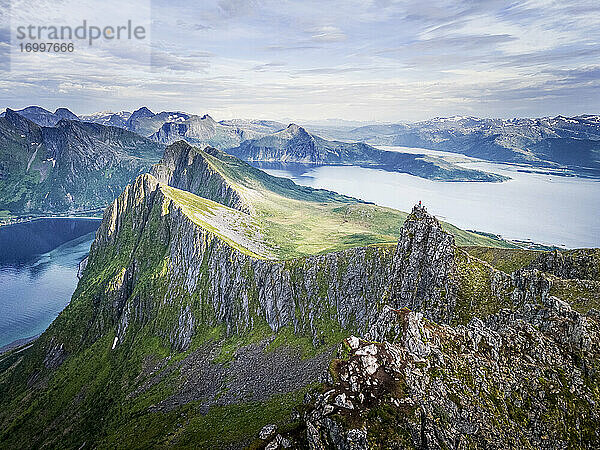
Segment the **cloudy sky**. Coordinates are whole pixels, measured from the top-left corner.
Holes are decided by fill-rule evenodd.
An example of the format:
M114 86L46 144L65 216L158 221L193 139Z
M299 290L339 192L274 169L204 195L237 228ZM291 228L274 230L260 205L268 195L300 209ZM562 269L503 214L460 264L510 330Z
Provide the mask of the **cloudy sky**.
M597 0L549 1L498 1L376 0L312 1L260 0L176 1L159 0L132 2L105 0L100 12L98 2L65 0L0 0L2 19L0 34L0 97L8 107L18 108L35 104L51 109L66 105L76 113L137 108L144 104L154 110L183 110L198 114L207 112L217 119L235 117L285 119L312 121L334 118L358 121L414 121L438 116L467 115L494 117L536 116L600 113L600 4ZM17 24L32 23L80 24L82 19L104 26L129 19L149 27L147 39L139 42L96 42L92 47L78 41L73 54L24 54L19 51L15 32Z

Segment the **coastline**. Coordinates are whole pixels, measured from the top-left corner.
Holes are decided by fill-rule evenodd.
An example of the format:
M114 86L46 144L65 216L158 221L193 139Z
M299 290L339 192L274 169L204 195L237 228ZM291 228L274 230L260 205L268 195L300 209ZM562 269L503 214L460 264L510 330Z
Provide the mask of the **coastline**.
M8 225L31 222L42 219L56 218L75 219L102 219L103 213L105 208L98 208L94 209L77 212L60 213L52 214L52 213L36 215L31 215L9 216L4 218L0 218L0 227Z
M29 347L34 341L38 339L41 334L36 335L25 338L21 338L14 341L1 347L0 348L0 357L11 351L16 350L15 354Z

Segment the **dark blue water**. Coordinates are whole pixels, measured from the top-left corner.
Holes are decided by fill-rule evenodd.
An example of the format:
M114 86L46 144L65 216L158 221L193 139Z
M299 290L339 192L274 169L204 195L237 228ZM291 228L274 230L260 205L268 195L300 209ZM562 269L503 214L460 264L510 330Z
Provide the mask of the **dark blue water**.
M44 331L68 303L78 282L77 275L78 264L87 254L94 237L94 233L101 221L95 219L70 218L48 218L25 223L0 227L0 347L19 339L37 335Z

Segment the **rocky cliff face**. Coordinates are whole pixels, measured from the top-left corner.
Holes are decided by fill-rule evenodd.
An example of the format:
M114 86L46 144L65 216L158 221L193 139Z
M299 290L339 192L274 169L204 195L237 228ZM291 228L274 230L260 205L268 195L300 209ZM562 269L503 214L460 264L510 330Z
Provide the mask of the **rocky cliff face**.
M526 306L516 311L503 310L483 321L475 318L465 326L452 327L436 325L423 319L421 314L405 310L385 309L366 340L352 337L345 340L330 370L328 384L320 394L306 399L307 404L303 416L308 444L311 449L424 448L595 448L600 442L597 425L600 418L598 382L598 349L592 343L598 341L599 323L597 314L581 315L557 298L551 296L543 304Z
M210 166L203 153L217 150L208 147L204 150L198 150L183 141L180 141L167 147L160 163L153 166L152 173L159 182L193 193L201 197L210 199L235 209L246 212L250 212L250 207L239 194L222 176L217 170Z
M581 250L563 251L555 251L542 254L534 261L528 267L552 274L558 277L568 279L580 279L600 281L600 252L596 249L579 249Z
M111 272L104 271L106 291L98 301L104 311L95 331L101 335L109 325L117 324L119 342L146 325L157 321L165 304L174 309L174 314L162 324L161 335L169 336L170 344L177 349L186 349L196 333L208 326L224 325L229 333L243 333L264 322L275 332L291 326L295 333L311 336L315 344L334 329L365 333L374 322L379 311L387 304L395 308L408 307L442 323L462 322L470 310L481 308L482 315L486 315L511 302L511 296L518 292L508 276L486 265L476 266L455 246L452 236L444 232L440 224L421 207L416 207L403 226L400 240L396 248L388 245L349 249L345 251L284 261L263 260L227 243L189 218L178 204L165 195L158 180L151 175L144 175L128 188L107 210L90 255L88 277L95 276L109 260L124 261ZM488 277L478 282L488 290L483 296L479 286L464 276L462 272L476 270ZM153 282L140 291L139 282L142 278ZM149 246L155 246L151 254L147 254Z
M186 348L194 335L204 327L223 324L230 333L242 333L265 321L274 332L289 325L298 333L308 333L317 341L332 323L338 328L361 329L371 320L387 284L394 251L389 246L352 249L343 252L279 262L258 259L234 248L210 232L197 225L185 215L179 206L164 195L157 180L152 175L143 175L108 208L90 255L89 269L100 265L109 258L115 258L115 253L121 253L128 262L109 276L110 295L99 304L106 306L107 316L98 323L98 332L103 333L103 325L118 323L118 337L121 342L133 323L137 322L134 329L157 318L160 304L168 304L180 311L162 332L170 336L174 347ZM136 295L136 280L146 277L155 267L161 267L162 271L147 299L155 301L155 308L145 308L143 319L133 312L142 309L140 294ZM140 262L146 258L146 240L162 250L150 261ZM133 230L127 241L139 242L126 249L117 248Z
M419 311L426 310L431 318L437 321L446 322L451 321L456 303L458 281L454 275L457 262L455 256L456 250L453 237L444 231L440 223L432 216L427 213L424 207L417 205L407 220L408 226L403 227L394 259L392 271L393 276L388 293L389 303Z

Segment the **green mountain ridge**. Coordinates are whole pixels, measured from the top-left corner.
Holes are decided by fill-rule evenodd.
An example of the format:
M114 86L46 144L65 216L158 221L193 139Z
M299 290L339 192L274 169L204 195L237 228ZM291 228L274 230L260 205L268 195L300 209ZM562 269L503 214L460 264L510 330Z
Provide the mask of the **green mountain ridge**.
M162 162L153 167L152 173L161 182L243 211L254 217L266 242L273 246L273 253L284 258L344 249L354 246L397 242L399 225L406 219L406 213L376 205L330 191L301 186L288 179L272 176L225 152L209 147L202 150L181 141L168 147ZM449 224L444 224L445 228L454 235L460 245L476 245L510 247L515 247L504 241L461 230Z
M262 173L231 156L212 149L200 150L181 142L171 146L151 174L140 175L107 209L71 303L31 347L0 359L0 448L164 447L235 448L293 445L299 448L415 448L453 446L463 442L482 447L538 447L551 440L550 449L571 446L594 447L600 440L594 426L599 416L598 320L591 294L597 291L596 281L584 278L597 273L597 251L579 250L560 257L542 253L531 260L521 251L514 262L509 249L495 249L490 260L513 273L502 272L458 246L441 223L418 205L400 222L398 213L322 190L312 190ZM358 208L363 222L348 220L346 234L359 225L371 230L370 241L384 235L378 214L390 214L395 222L394 242L349 243L333 233L311 236L339 219L338 207ZM572 306L555 297L554 285L571 294L582 285L589 286ZM309 229L297 233L301 220L289 220L290 211L299 210ZM276 234L267 235L265 224L280 224ZM209 200L179 187L187 187L215 198ZM517 361L518 370L509 371L511 361Z

